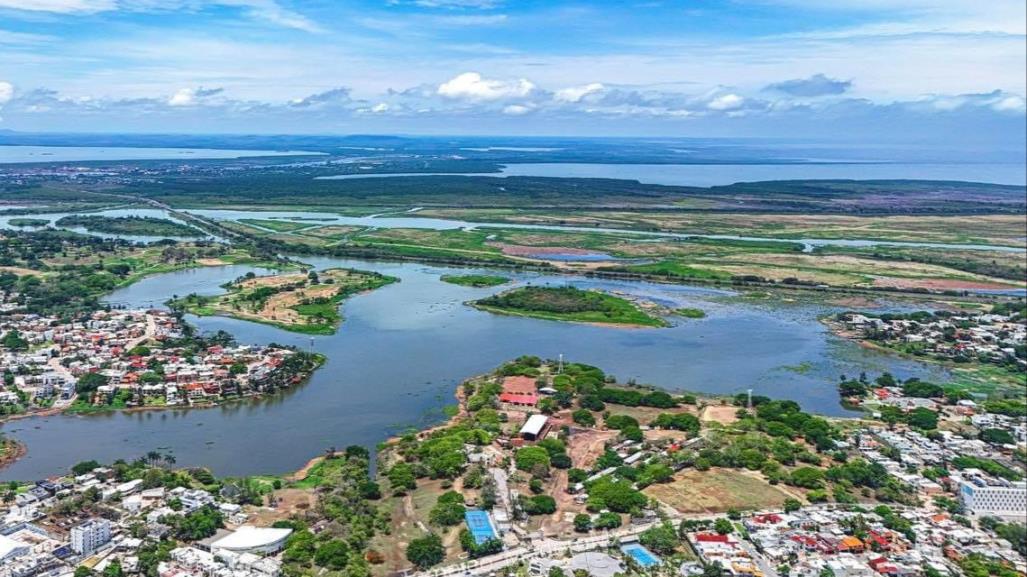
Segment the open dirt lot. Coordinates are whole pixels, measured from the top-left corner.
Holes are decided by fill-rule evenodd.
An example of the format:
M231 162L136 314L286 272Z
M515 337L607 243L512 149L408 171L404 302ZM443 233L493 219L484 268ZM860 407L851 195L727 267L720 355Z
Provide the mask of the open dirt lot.
M716 422L727 425L738 421L736 414L739 408L732 405L712 405L706 407L703 411L700 420L704 422Z
M732 508L744 510L779 508L790 495L781 489L771 485L756 473L725 469L713 469L706 471L689 470L677 477L672 483L655 485L645 488L644 493L685 514L703 514L724 512Z

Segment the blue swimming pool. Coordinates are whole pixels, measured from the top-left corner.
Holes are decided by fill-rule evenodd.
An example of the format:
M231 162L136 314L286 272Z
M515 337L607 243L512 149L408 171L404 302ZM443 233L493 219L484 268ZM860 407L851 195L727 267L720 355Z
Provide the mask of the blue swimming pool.
M639 544L630 544L620 547L625 554L629 555L640 565L644 568L660 565L661 559L655 555L645 547Z
M490 539L494 539L498 538L491 520L487 512L480 510L469 510L465 512L465 521L475 541L479 545Z

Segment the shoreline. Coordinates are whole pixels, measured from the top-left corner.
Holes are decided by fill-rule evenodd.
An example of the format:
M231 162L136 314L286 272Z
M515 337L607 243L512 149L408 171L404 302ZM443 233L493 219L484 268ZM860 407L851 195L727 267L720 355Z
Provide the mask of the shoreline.
M83 411L71 411L71 406L60 408L49 408L38 411L6 416L0 419L0 427L14 421L33 418L43 418L60 415L76 417L88 417L118 413L128 414L163 411L174 411L207 410L229 406L240 403L252 402L273 397L287 392L306 384L317 370L321 368L327 360L326 356L319 353L314 353L318 363L311 371L303 376L300 382L288 387L278 389L270 393L253 394L227 399L215 402L192 405L185 405L137 406L118 408L108 408L100 407L95 410ZM27 452L27 446L12 436L7 436L9 441L23 448L14 456L0 460L0 471L22 458Z
M841 323L825 317L819 321L827 327L832 335L855 343L862 348L931 366L953 373L950 377L955 378L954 372L961 369L965 371L973 372L989 365L1000 367L991 363L986 363L978 360L972 363L956 363L952 361L931 356L916 356L878 343L864 338L856 332L844 328ZM980 390L979 383L964 376L964 388L969 391L987 392ZM993 384L997 392L1023 385L1020 383L1009 383L1003 382Z

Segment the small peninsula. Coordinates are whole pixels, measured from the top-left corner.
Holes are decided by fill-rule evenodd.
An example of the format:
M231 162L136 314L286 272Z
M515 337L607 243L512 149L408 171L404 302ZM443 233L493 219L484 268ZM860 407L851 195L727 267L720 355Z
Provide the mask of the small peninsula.
M269 324L294 332L318 335L331 335L338 329L342 319L338 311L339 304L348 297L358 293L373 290L398 281L396 278L373 272L336 268L316 272L261 276L250 273L226 285L227 293L213 296L192 294L170 302L172 308L202 316L219 315Z

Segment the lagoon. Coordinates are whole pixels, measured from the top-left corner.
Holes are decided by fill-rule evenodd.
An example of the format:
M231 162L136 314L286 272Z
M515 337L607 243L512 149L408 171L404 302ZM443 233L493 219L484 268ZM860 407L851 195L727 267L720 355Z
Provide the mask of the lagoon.
M574 163L513 163L504 165L500 173L446 173L442 176L474 176L497 177L521 176L575 178L602 178L636 180L645 184L704 187L729 185L740 182L787 180L842 179L865 180L891 180L895 179L959 181L1027 186L1027 166L1023 163L922 163L900 162L864 163L830 162L831 163L745 164L645 164ZM414 176L431 176L427 174L380 174L353 174L319 177L325 179L348 179Z
M105 463L120 458L131 459L156 449L174 453L180 466L210 466L218 476L290 472L329 447L359 444L372 447L394 433L439 422L459 382L522 354L565 358L600 366L623 381L631 379L677 391L735 394L751 387L759 394L799 401L805 409L828 415L845 415L834 386L839 375L888 370L898 377L944 378L943 370L875 352L835 337L816 318L835 309L819 305L747 300L722 289L610 281L524 273L511 274L516 284L567 284L640 296L673 307L696 307L708 312L705 319L673 319L675 327L659 329L625 329L493 315L463 304L510 287L470 288L441 282L441 274L483 274L483 270L328 258L304 258L318 268L352 267L400 277L401 282L347 300L343 306L344 321L337 335L311 337L264 325L220 317L187 318L204 331L227 330L244 343L282 343L323 352L329 360L305 385L277 396L211 408L28 418L4 423L0 430L26 443L29 454L0 473L0 478L30 480L64 472L75 462L91 458ZM174 294L220 292L219 285L248 272L249 266L200 268L157 275L109 295L111 304L139 307L156 306Z
M297 151L257 150L182 148L118 147L69 146L40 146L0 145L0 164L101 161L148 160L233 159L247 157L318 155L323 153Z

